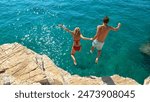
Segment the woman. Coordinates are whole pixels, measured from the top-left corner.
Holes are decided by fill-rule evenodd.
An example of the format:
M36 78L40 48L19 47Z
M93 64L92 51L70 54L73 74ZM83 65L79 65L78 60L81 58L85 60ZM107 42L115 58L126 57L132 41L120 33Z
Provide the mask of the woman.
M87 38L83 36L80 32L80 28L78 27L75 28L74 31L72 31L65 27L61 24L59 24L59 27L63 28L63 29L71 34L73 38L73 44L71 52L71 56L73 60L75 66L76 65L77 65L76 59L75 59L74 55L76 51L80 51L81 50L81 46L80 41L81 38L85 40L92 40L92 38Z

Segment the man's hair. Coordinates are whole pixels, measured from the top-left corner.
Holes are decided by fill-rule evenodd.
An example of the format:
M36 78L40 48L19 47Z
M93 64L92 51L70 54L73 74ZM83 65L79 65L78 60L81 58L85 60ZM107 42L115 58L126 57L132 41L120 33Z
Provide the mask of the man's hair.
M109 21L108 15L107 17L106 15L103 19L104 24L105 23L108 23Z

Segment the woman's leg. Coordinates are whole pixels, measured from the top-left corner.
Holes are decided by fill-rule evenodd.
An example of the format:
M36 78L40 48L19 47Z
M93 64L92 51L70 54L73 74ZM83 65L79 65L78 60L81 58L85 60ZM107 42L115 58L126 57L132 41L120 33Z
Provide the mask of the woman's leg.
M72 46L71 57L73 59L74 65L77 65L76 60L74 56L75 52L76 52L73 48Z

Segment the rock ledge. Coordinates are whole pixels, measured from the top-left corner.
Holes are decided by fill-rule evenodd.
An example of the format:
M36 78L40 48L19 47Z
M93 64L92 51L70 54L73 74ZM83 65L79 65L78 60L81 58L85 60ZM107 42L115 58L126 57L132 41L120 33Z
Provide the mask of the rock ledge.
M139 85L136 81L130 78L128 78L120 77L119 75L115 75L108 77L97 77L93 76L87 77L81 77L77 75L72 75L66 71L58 67L54 64L52 60L45 55L40 55L25 47L20 44L16 43L11 43L13 44L5 44L0 46L0 85L32 85L30 84L37 85ZM148 83L146 82L145 82L146 84Z

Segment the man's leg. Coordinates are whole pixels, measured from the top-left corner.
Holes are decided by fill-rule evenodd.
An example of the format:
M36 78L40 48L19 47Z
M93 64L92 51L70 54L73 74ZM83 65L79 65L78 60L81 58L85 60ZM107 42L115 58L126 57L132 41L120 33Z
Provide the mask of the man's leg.
M101 54L101 50L98 50L98 53L96 58L95 63L98 63L98 60Z
M95 39L92 43L92 46L90 50L90 53L93 53L95 46L95 42L94 44Z
M92 45L90 52L91 53L93 53L95 47L93 46Z
M77 65L76 60L74 56L74 55L76 51L72 48L71 55L71 57L74 63L74 65Z

